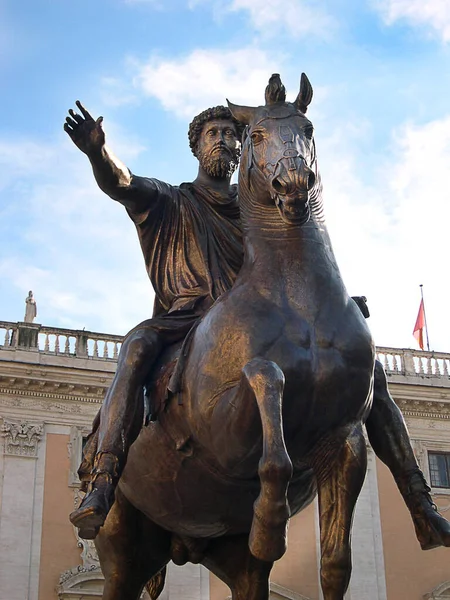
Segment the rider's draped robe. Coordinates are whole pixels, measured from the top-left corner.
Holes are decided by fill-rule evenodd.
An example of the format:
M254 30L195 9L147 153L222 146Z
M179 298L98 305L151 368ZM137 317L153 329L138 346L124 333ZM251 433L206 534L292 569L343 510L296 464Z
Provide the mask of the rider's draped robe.
M161 333L162 341L171 342L184 337L189 329L220 295L231 288L241 267L243 259L243 245L237 194L237 186L231 186L228 194L221 194L205 187L187 183L175 186L153 179L147 181L157 192L157 198L153 197L144 211L136 213L126 208L136 226L148 274L155 291L154 317L137 327L150 327ZM139 178L134 177L134 183L138 183Z
M236 184L231 186L227 194L221 194L208 188L188 183L172 186L154 179L146 179L144 186L138 185L143 178L133 176L132 185L142 189L150 188L158 193L150 195L147 207L145 197L140 199L141 212L134 212L127 206L127 211L136 226L148 274L155 291L155 301L153 318L145 321L133 329L128 335L141 328L149 328L157 332L163 346L184 338L199 319L221 294L230 289L235 280L243 262L243 244ZM78 471L81 481L89 480L97 445L96 435L100 421L98 413L93 425L93 431L83 451L83 460ZM177 385L177 375L182 370L182 359L171 383L171 389Z

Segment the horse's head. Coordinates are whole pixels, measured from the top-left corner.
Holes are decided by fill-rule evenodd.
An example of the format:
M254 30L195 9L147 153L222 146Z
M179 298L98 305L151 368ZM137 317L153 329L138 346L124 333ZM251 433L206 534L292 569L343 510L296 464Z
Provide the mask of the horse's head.
M302 224L308 221L311 213L310 202L310 194L315 186L317 175L312 123L304 116L313 94L312 86L304 73L301 78L300 90L296 99L293 103L286 102L285 89L278 74L274 74L270 79L265 94L266 106L255 107L238 106L228 102L228 106L236 119L247 126L244 135L240 171L240 187L245 186L260 203L276 205L284 221L290 224Z

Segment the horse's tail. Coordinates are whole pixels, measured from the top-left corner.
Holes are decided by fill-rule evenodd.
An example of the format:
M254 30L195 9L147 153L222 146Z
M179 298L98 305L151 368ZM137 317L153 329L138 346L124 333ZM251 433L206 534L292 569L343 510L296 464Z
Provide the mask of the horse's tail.
M161 570L148 581L145 587L147 592L152 600L156 600L162 592L164 587L167 567L165 565Z

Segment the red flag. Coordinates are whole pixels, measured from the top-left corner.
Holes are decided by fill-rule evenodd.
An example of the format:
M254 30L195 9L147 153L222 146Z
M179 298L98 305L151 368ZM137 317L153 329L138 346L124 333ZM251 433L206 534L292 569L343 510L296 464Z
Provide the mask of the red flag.
M419 311L417 317L413 332L413 335L416 339L421 349L424 350L423 335L423 329L425 325L425 320L424 305L423 298L420 303Z

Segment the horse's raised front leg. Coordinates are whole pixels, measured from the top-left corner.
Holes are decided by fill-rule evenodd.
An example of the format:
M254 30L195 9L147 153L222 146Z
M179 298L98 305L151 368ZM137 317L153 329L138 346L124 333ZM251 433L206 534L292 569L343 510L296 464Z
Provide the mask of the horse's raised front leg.
M269 600L269 578L273 563L259 560L250 553L248 539L248 535L239 535L212 539L209 543L202 564L217 576L230 587L232 594L232 600Z
M342 600L349 584L352 569L350 537L353 514L356 502L364 481L367 465L367 457L365 441L362 432L362 428L359 424L349 436L337 459L333 464L332 470L325 480L321 482L320 473L316 474L318 480L321 550L321 583L324 600Z
M284 374L275 363L256 357L243 368L243 377L253 394L259 409L263 434L263 450L258 469L261 486L261 491L254 505L254 515L249 540L250 550L255 557L264 561L274 561L280 558L286 551L287 526L290 513L287 497L287 489L292 476L292 464L285 446L282 421L282 404L284 385Z

